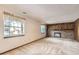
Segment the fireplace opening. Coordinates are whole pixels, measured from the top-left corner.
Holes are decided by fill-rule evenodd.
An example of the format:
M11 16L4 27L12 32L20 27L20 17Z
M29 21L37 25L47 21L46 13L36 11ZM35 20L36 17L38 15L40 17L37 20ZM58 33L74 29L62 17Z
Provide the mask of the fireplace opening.
M61 33L59 32L54 32L54 37L57 38L61 38Z

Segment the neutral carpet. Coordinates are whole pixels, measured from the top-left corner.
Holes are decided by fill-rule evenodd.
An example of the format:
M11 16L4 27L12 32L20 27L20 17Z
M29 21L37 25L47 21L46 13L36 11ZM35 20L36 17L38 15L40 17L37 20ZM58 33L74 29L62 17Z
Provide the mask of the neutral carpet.
M5 55L78 55L79 53L79 42L74 41L76 40L62 38L54 38L50 37L48 38L42 39L31 43L19 48L13 50L6 53L3 54Z

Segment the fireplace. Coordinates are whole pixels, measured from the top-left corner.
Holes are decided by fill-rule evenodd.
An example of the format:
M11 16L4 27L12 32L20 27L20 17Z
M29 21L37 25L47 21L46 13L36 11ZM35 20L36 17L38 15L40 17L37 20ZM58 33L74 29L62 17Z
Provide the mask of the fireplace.
M54 37L57 38L61 38L61 33L59 32L54 32Z

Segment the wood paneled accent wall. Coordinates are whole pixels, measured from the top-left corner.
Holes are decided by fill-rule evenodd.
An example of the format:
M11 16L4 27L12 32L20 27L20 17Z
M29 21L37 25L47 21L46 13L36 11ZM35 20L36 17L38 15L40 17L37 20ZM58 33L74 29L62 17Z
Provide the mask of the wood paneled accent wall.
M75 32L74 30L75 36L75 38L78 42L79 40L79 20L78 18L75 22Z
M48 32L53 30L58 31L65 31L70 30L74 31L74 22L69 22L71 23L65 23L53 24L48 24L47 27L47 37L49 35Z

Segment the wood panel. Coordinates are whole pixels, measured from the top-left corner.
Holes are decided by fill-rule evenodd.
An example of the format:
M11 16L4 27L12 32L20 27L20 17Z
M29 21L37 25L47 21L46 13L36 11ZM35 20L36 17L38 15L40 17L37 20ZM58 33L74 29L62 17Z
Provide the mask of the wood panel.
M79 40L79 20L78 18L75 22L75 33L74 31L75 35L75 38L78 42Z
M74 28L74 23L62 23L60 24L55 24L47 25L48 27L48 29L53 30L73 30Z
M48 33L53 30L58 31L72 31L70 30L74 31L74 22L69 22L71 23L65 23L53 24L48 24L47 27L48 28L47 31L47 36L49 36L49 34Z

